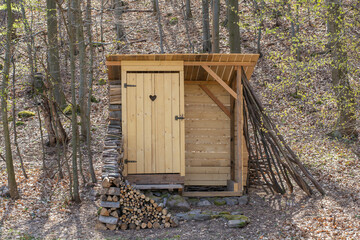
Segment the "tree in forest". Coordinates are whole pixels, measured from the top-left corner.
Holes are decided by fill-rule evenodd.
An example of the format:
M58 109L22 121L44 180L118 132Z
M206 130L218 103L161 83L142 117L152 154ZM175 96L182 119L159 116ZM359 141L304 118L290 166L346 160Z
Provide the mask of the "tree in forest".
M219 25L220 7L220 0L212 0L212 15L213 13L212 22L212 52L215 53L219 53Z
M47 0L47 27L48 49L48 64L49 74L51 81L51 86L56 103L62 108L66 107L65 95L64 94L60 74L59 50L58 39L58 30L57 15L56 0Z
M331 52L331 71L332 83L337 100L337 104L339 116L336 128L341 134L343 136L351 137L353 136L357 137L356 126L356 120L355 107L356 105L354 93L349 82L347 60L347 51L344 40L345 36L344 31L345 27L343 11L341 4L341 0L327 0L328 17L327 21L328 28L329 42L328 46Z
M208 0L202 0L202 42L203 52L211 52L211 39L210 35L209 16L209 4Z
M125 31L121 23L122 13L123 13L122 9L124 4L123 1L119 0L115 0L114 2L115 8L115 27L117 39L117 49L120 49L120 43L125 37Z
M239 26L238 5L238 0L228 0L228 12L227 10L228 16L228 22L229 40L230 52L233 53L240 53L241 51L241 43Z
M191 5L191 0L184 0L186 1L185 4L186 9L185 16L186 19L190 19L192 18Z
M1 90L1 111L5 144L6 158L5 156L6 162L6 166L8 177L8 183L10 191L10 195L12 199L16 199L20 197L19 194L15 177L14 167L13 162L11 145L9 129L8 123L7 98L7 91L8 86L10 69L11 51L11 47L13 27L13 20L12 11L11 0L6 0L7 16L6 42L4 67L3 72L3 78Z

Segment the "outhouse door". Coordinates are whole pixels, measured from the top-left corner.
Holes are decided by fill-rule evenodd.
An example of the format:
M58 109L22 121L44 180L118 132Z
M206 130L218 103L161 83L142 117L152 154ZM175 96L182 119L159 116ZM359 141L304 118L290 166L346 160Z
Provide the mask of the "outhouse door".
M164 72L156 73L126 72L126 81L123 81L123 91L126 102L123 114L123 118L126 122L126 127L122 129L125 139L125 161L127 174L149 174L172 173L180 173L181 169L182 145L185 144L182 124L184 104L182 89L183 81L180 77L179 72Z

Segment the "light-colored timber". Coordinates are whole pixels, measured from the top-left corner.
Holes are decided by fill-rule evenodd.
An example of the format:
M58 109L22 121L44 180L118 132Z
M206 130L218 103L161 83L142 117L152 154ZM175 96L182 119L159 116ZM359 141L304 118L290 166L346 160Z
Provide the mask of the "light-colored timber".
M184 192L184 196L240 196L246 186L248 167L248 153L243 134L243 113L244 109L240 74L242 69L249 80L253 73L259 54L143 54L141 55L111 55L107 57L106 64L108 68L110 108L109 120L113 126L121 122L124 164L122 174L130 182L143 189L179 189L184 186L226 186L229 191L217 192ZM122 226L122 228L148 228L148 223L134 226ZM104 211L103 214L112 216L118 213Z

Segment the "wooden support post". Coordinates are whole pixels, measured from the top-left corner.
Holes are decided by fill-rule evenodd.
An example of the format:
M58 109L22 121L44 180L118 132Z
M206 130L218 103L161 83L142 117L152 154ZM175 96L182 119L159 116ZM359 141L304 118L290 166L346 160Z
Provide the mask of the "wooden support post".
M209 66L205 65L201 65L217 82L236 99L237 97L237 95L234 90L230 87L215 73Z
M230 113L229 109L225 107L215 95L204 85L199 85L200 88L213 100L226 115L230 118Z
M236 146L237 150L235 158L235 165L234 163L235 170L235 174L234 179L239 185L238 184L239 188L238 191L242 192L243 190L243 180L242 182L243 168L242 156L243 148L242 150L243 143L242 145L243 137L243 87L241 81L241 68L237 68L236 73L236 85L237 97L235 105L236 103L235 119L237 126L237 135L236 133L237 142Z

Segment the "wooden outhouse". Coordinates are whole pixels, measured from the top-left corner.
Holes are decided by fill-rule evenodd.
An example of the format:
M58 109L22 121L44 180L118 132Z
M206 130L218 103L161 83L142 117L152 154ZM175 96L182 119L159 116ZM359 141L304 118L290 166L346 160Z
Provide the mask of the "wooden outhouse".
M227 191L212 192L186 191L182 194L188 196L237 196L242 194L247 178L248 155L243 133L242 112L244 108L243 101L241 79L242 70L249 80L259 56L258 54L151 54L147 55L111 55L107 57L108 76L110 85L110 111L118 111L122 114L110 114L110 119L121 126L124 156L124 169L122 174L133 184L143 187L165 186L227 186Z

